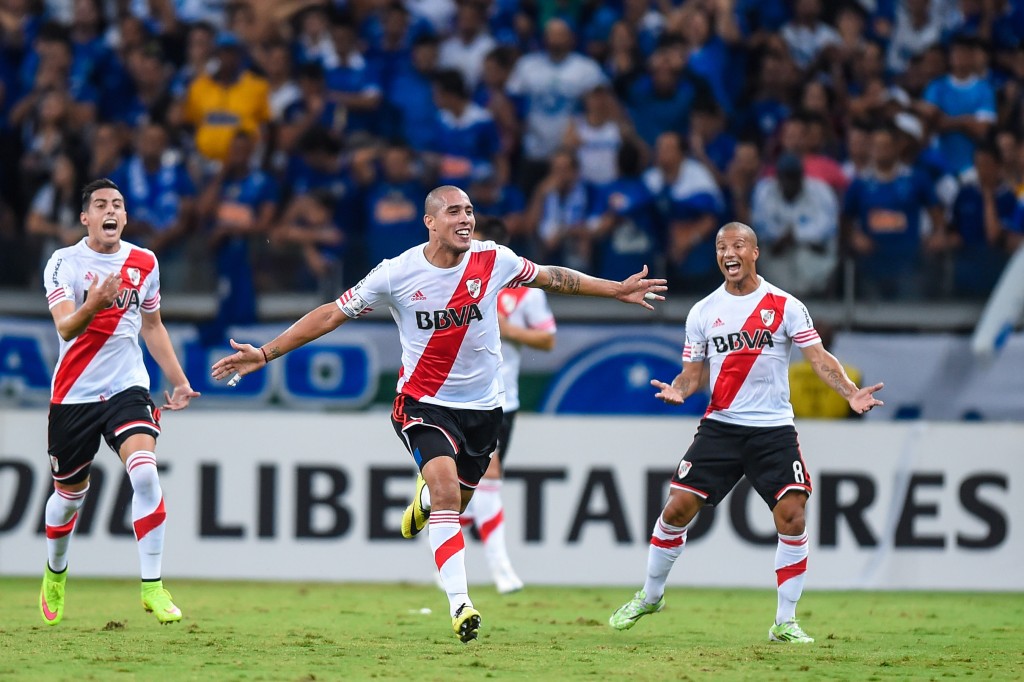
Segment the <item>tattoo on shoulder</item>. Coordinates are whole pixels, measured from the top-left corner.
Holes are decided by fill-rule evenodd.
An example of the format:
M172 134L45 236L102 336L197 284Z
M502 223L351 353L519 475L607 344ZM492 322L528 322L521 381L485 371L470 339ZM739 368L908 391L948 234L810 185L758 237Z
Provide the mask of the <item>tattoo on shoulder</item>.
M548 267L550 281L548 285L542 287L544 290L556 293L573 294L578 294L580 288L581 280L579 274L571 270L560 267Z

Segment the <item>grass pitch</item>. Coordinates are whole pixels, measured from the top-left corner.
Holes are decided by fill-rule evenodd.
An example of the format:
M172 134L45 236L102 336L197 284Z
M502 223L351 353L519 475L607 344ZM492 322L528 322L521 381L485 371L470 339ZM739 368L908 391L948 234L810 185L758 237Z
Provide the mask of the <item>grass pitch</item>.
M782 645L765 641L777 599L773 590L669 589L665 611L646 618L630 631L616 633L607 626L608 615L631 596L630 589L535 587L502 598L487 585L473 588L474 601L484 617L480 639L463 646L452 633L445 597L434 587L414 585L218 582L170 580L168 585L186 617L180 624L161 626L140 608L137 582L70 578L64 623L54 628L43 624L37 610L38 579L0 579L0 680L454 680L513 679L668 680L705 679L795 680L1022 679L1024 669L1024 594L807 592L799 611L802 626L818 640L813 645Z

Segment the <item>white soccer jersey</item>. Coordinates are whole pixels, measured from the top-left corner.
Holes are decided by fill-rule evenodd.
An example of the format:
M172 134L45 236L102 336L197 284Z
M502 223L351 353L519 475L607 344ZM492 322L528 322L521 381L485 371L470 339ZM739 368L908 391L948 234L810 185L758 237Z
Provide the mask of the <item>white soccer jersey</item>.
M522 328L541 330L553 333L556 331L556 323L543 290L531 288L507 288L500 292L498 298L498 310L511 323ZM521 365L521 355L520 344L506 341L502 345L502 356L501 373L505 388L505 393L503 409L507 412L518 410L520 406L519 395L519 376Z
M726 292L724 284L692 308L686 321L686 340L683 353L683 362L709 362L712 396L705 417L739 425L769 427L793 424L793 412L790 401L788 372L792 343L801 348L821 342L805 305L796 298L760 278L760 284L754 292L739 297Z
M44 273L44 285L50 309L62 301L73 301L77 309L82 305L92 281L97 277L101 282L110 274L119 272L122 279L119 295L112 306L98 313L83 332L69 342L60 338L59 355L52 379L51 402L58 404L87 403L101 401L135 385L149 390L149 376L144 364L138 338L144 312L154 312L160 308L159 271L156 256L148 250L121 240L119 250L112 254L97 253L86 245L87 237L76 244L55 251L46 266Z
M396 391L420 401L454 408L491 409L502 405L504 389L499 369L502 361L496 309L499 292L506 286L513 288L532 281L537 274L537 265L502 246L474 240L469 251L458 266L446 269L433 266L424 255L425 244L417 246L392 259L384 260L356 285L337 298L337 304L346 315L355 318L380 305L387 305L398 325L402 350L402 365Z

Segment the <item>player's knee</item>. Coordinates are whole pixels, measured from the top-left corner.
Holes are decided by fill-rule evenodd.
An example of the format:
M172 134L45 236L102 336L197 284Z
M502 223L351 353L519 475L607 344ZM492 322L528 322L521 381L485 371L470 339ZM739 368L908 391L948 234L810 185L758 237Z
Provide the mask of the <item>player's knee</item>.
M666 524L678 527L683 527L690 523L703 505L703 500L691 493L677 491L673 490L662 512L662 517Z
M806 494L792 492L785 495L778 503L773 511L777 528L780 533L788 535L799 535L805 531L805 512Z

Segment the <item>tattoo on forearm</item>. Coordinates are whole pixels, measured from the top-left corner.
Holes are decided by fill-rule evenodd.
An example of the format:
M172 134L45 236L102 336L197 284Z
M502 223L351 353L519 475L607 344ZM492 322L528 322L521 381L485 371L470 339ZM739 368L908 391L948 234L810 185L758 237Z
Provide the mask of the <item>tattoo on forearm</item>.
M844 398L848 398L855 392L850 389L848 384L848 380L844 373L832 367L829 363L824 362L820 364L820 368L824 374L828 383Z
M549 267L548 270L550 281L547 286L541 287L547 291L574 295L579 293L581 282L580 274L568 269L559 267Z
M281 356L282 354L279 347L275 346L270 348L267 352L267 355L271 358L269 359L274 359Z

